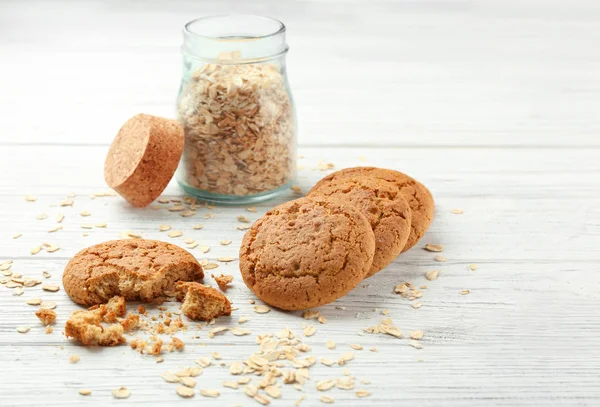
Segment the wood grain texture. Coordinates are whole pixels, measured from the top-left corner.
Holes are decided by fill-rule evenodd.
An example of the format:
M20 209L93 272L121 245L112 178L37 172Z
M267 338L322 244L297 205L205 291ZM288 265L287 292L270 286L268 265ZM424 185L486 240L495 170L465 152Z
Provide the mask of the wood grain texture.
M218 351L226 363L245 359L256 350L255 335L289 327L313 348L310 354L336 359L355 342L364 347L346 367L314 366L303 392L286 385L282 398L271 405L288 406L306 392L302 406L320 406L320 395L332 396L338 406L600 405L600 318L600 251L600 170L597 108L600 101L600 3L593 0L461 1L214 1L3 1L0 5L0 260L13 259L12 271L40 279L45 269L53 275L46 282L60 284L63 267L78 250L129 230L184 246L186 236L212 248L207 254L191 249L198 258L235 257L244 232L237 230L237 214L255 220L270 207L298 196L291 191L258 207L256 214L234 206L203 209L188 219L166 210L134 209L118 197L90 198L90 194L107 190L102 177L103 162L109 143L125 120L137 112L173 116L180 71L180 28L195 16L235 11L277 16L288 25L289 70L300 121L299 185L305 192L326 173L315 169L322 159L337 166L375 165L404 171L429 186L436 200L436 218L422 242L341 300L319 309L328 320L313 336L303 339L300 313L255 314L247 300L254 298L242 282L236 260L211 271L235 275L234 284L227 294L239 310L217 322L232 328L240 316L247 315L252 336L236 337L229 333L210 339L206 328L179 335L187 344L185 352L167 354L162 365L125 347L107 349L85 348L65 339L61 332L70 313L78 308L66 295L29 287L21 297L0 285L0 406L140 404L259 405L239 391L222 388L221 381L231 379L225 366L207 367L195 388L221 388L221 398L182 400L159 373L191 366L196 358ZM384 308L405 335L416 328L425 331L421 351L407 346L408 340L363 333L362 329L380 322ZM56 301L58 318L54 333L47 336L25 299L36 297ZM315 391L317 380L341 377L345 368L357 378L357 387L372 391L370 398L358 400L350 390ZM427 285L418 310L392 291L402 281ZM447 263L434 262L434 254L421 249L424 243L442 243ZM31 248L44 242L60 245L60 251L30 255ZM125 385L133 392L129 400L113 400L111 390ZM157 227L166 223L185 235L172 240ZM63 230L48 234L56 213L64 213ZM163 195L180 198L182 192L173 181ZM74 207L57 206L71 191L76 194ZM106 229L83 230L80 225L107 222ZM426 281L424 272L441 269L439 280ZM87 399L76 392L83 387L94 391ZM15 332L19 325L32 326L26 335ZM79 364L68 363L72 353L81 356ZM325 346L330 338L338 343L334 351ZM37 202L25 202L27 193L37 196ZM465 210L461 216L449 212L456 207ZM229 247L218 244L223 239L233 240ZM42 211L50 216L44 220L35 219ZM210 211L216 218L201 218Z
M600 166L593 151L582 149L559 150L469 149L339 149L301 149L299 184L305 191L326 173L314 169L323 158L339 167L374 164L404 170L428 184L437 201L436 218L423 243L443 243L447 263L434 262L432 253L422 250L422 243L400 257L391 265L338 302L319 308L329 323L317 326L317 335L304 339L318 357L336 358L354 342L365 346L345 368L317 365L312 370L305 405L320 405L314 383L325 378L340 377L344 368L361 380L368 379L372 397L359 402L350 391L332 390L329 394L341 405L584 405L600 402L597 336L600 332L597 311L600 301L600 278L597 271L600 224ZM220 351L226 363L242 360L255 350L254 335L288 327L299 334L304 320L296 313L255 314L247 301L253 297L243 284L235 261L214 270L236 276L228 296L239 309L218 324L235 327L238 316L247 315L252 336L238 337L229 334L209 340L206 331L193 329L182 337L188 342L186 352L168 354L161 365L126 348L86 349L65 339L59 331L75 306L63 291L50 295L36 287L15 298L7 288L0 289L0 350L3 362L0 378L3 405L74 405L83 401L76 390L90 387L94 393L86 402L101 404L111 402L110 390L125 385L133 391L128 403L202 403L208 405L255 404L238 390L224 389L220 399L180 400L173 387L159 378L161 371L189 366L197 357ZM182 239L189 236L212 248L206 255L192 249L197 258L236 257L242 236L236 216L242 214L253 220L274 204L294 197L293 192L259 206L256 213L246 212L243 207L216 207L214 219L201 219L207 209L188 219L166 210L133 209L118 197L89 198L88 194L104 190L100 170L106 147L38 147L6 146L7 158L0 165L0 172L14 174L0 186L0 224L5 225L0 236L0 260L14 258L13 269L27 276L40 276L42 269L52 272L50 281L59 283L62 270L69 258L84 246L118 237L120 231L133 230L149 238L163 239L183 245ZM361 333L362 329L382 320L382 309L388 309L393 320L406 333L417 328L425 331L422 351L407 346L407 340ZM46 335L25 300L37 296L57 301L58 324L53 335ZM405 280L427 285L418 311L393 291L394 285ZM196 388L217 388L230 376L224 367L214 366L205 370ZM59 252L29 255L30 248L44 241L62 246ZM56 212L65 213L64 229L53 234L47 233ZM185 232L182 238L170 239L157 229L161 223ZM287 387L283 399L272 405L288 405L302 394ZM81 223L107 222L108 228L92 230L83 238ZM71 190L77 194L73 208L56 206ZM439 280L425 281L425 271L441 269ZM33 326L25 336L14 331L17 325ZM181 196L177 186L172 184L164 195ZM35 194L39 199L32 204L24 201L25 194ZM76 366L67 361L72 353L82 357ZM331 352L324 343L331 338L339 345ZM42 211L52 216L44 221L34 219ZM454 207L464 209L462 216L449 213ZM85 219L77 214L84 209L93 214ZM219 246L221 239L234 240L230 246ZM201 231L191 229L199 221L205 226ZM16 231L24 234L17 240L10 238ZM468 296L458 294L463 289L472 291ZM477 271L471 271L468 264L477 264Z
M300 144L305 145L492 145L599 145L600 119L596 113L600 87L600 6L596 0L569 1L408 1L362 0L342 3L335 1L179 1L175 2L91 1L80 3L62 0L48 2L6 0L0 3L0 52L2 56L0 106L3 112L1 142L29 144L61 141L80 144L108 144L124 120L139 112L172 117L181 73L181 29L184 23L199 15L245 12L272 15L287 23L289 48L288 69L300 120ZM60 112L52 108L59 102Z

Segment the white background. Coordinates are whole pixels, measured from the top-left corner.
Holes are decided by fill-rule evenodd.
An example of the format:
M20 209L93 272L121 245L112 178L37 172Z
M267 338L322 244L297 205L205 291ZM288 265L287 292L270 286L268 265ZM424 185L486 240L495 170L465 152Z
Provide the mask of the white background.
M406 172L429 186L436 200L436 219L422 243L443 243L447 263L436 263L420 244L343 299L320 309L329 323L317 326L317 335L303 339L318 357L336 358L354 342L365 346L345 368L373 395L359 401L353 392L335 389L325 393L341 405L596 405L600 403L600 273L600 4L596 1L215 1L0 1L0 261L14 258L13 271L40 279L42 270L50 271L56 284L69 257L88 245L117 237L123 230L134 230L149 238L169 239L157 229L162 222L211 247L209 254L193 251L198 258L236 257L243 232L236 230L238 214L255 219L273 205L295 196L292 192L260 206L256 215L239 208L216 207L214 219L200 219L207 209L188 219L166 211L134 210L117 197L90 199L88 194L105 190L101 169L107 148L123 121L139 112L173 117L181 69L181 27L197 16L243 11L277 17L288 26L288 69L299 116L299 185L305 191L326 173L314 169L321 159L340 167L374 164ZM125 348L85 349L65 339L61 328L75 306L63 291L53 294L29 287L21 297L0 286L0 405L72 405L84 402L101 405L114 401L109 391L124 385L133 391L128 403L150 404L259 405L240 390L224 389L219 383L230 378L225 367L207 368L195 388L221 388L221 398L183 400L158 376L162 371L190 366L197 357L220 351L225 363L242 360L255 351L254 335L289 327L302 338L300 316L273 311L266 315L254 314L248 300L254 297L242 283L235 261L214 271L236 275L228 296L240 310L218 323L234 327L239 316L248 315L253 336L208 338L206 331L188 331L185 352L166 355L162 366ZM316 365L302 393L288 386L272 405L290 405L306 392L302 406L321 405L315 383L321 379L342 377L344 368ZM421 351L407 346L408 340L362 334L362 328L379 323L384 308L403 332L425 330ZM34 296L58 302L55 333L47 336L25 300ZM394 285L405 280L428 285L418 310L393 292ZM58 252L30 255L31 248L45 241L62 246ZM108 229L95 229L82 237L81 223L108 222ZM66 214L62 231L49 235L57 212ZM56 207L71 191L77 194L73 208ZM438 280L427 283L422 274L435 268L442 270ZM164 194L172 198L183 194L174 183ZM81 388L91 388L94 394L85 399L76 392ZM325 342L331 338L339 344L335 351L326 350ZM25 336L14 329L22 324L33 327ZM71 353L82 356L78 365L67 362ZM33 204L23 200L28 193L39 197ZM221 239L233 239L231 246L218 246ZM83 209L93 213L89 219L77 215ZM199 221L206 227L199 232L191 228ZM43 211L51 217L42 221L35 219ZM449 213L454 208L464 209L463 216Z

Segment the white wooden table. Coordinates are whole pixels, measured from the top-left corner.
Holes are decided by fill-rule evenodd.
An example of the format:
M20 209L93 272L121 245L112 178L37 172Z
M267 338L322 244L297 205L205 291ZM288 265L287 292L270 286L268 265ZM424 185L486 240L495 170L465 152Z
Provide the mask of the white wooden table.
M178 2L88 1L0 1L0 262L13 259L12 272L41 279L44 269L53 275L45 282L60 284L62 271L70 257L86 246L117 237L125 230L181 244L186 236L211 247L209 254L191 250L199 258L236 256L243 232L236 230L238 214L255 219L273 205L296 196L291 192L249 214L244 207L216 207L214 219L201 219L208 209L189 219L164 210L132 209L118 197L90 198L90 194L106 190L101 171L108 144L124 120L138 112L172 116L180 71L180 28L195 16L235 11L277 16L289 26L289 71L300 120L300 185L305 191L326 173L314 169L322 159L338 167L373 165L398 169L424 181L436 198L436 219L421 243L343 299L319 309L328 320L313 337L303 338L299 313L254 314L248 300L255 298L241 281L236 261L213 271L236 275L228 296L240 310L218 324L235 327L239 316L249 316L250 336L236 337L228 333L209 340L206 328L179 335L187 344L184 352L167 354L162 365L127 348L86 348L66 339L61 330L75 306L63 290L50 294L34 286L20 296L0 286L0 406L63 406L80 404L201 405L259 405L240 390L222 388L221 381L231 379L226 367L216 365L205 369L195 389L217 388L223 392L219 398L181 399L159 373L194 365L193 360L219 351L225 363L243 360L256 350L255 336L289 327L312 348L311 355L336 359L354 343L364 346L345 367L314 366L303 392L285 384L282 398L271 405L289 405L306 393L302 406L320 405L319 396L328 395L341 406L486 405L600 405L600 378L600 4L596 1L355 1L347 4L333 1ZM421 328L425 333L420 350L407 346L409 340L363 333L362 328L379 323L384 309L405 334ZM58 321L53 334L47 335L25 299L36 297L57 302ZM356 387L370 390L372 396L358 400L350 390L315 391L317 380L342 377L345 370L356 377ZM393 292L395 284L405 281L426 285L420 310ZM433 254L421 249L425 243L442 243L447 263L435 262ZM169 239L157 229L164 222L185 233L181 239ZM30 255L30 250L45 241L60 246L58 252ZM128 400L113 400L111 390L125 385L133 393ZM64 213L63 230L49 234L57 213ZM440 268L439 280L426 282L424 272ZM83 230L80 225L107 222L107 229ZM57 206L71 192L76 194L73 207ZM173 183L164 196L179 197L183 194ZM17 333L16 326L31 326L29 333ZM338 342L335 351L326 348L328 339ZM92 396L79 396L81 388L92 389ZM68 362L74 353L82 358L76 365ZM234 240L230 246L219 246L221 239ZM28 193L37 197L36 202L25 202ZM200 222L205 228L198 231L191 226ZM460 207L462 215L450 213Z

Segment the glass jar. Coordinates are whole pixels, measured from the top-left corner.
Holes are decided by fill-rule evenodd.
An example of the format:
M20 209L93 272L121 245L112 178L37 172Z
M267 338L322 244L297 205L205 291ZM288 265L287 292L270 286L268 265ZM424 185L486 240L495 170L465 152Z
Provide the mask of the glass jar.
M184 128L185 138L184 150L177 174L177 180L187 193L204 200L225 203L250 203L269 199L293 185L296 174L296 116L286 73L285 58L288 48L285 39L285 26L279 21L270 18L248 15L228 15L195 19L185 25L182 51L184 64L182 80L177 101L177 115Z

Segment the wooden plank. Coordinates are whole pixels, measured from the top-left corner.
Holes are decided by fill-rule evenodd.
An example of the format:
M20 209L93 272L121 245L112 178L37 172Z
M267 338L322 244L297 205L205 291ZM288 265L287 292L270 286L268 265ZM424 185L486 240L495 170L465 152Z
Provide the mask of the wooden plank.
M600 369L595 344L600 328L596 315L600 300L600 276L597 272L600 227L599 163L594 149L413 149L301 148L299 183L305 191L327 172L314 170L320 159L332 162L338 167L373 164L407 171L425 182L437 199L436 220L422 242L441 243L448 261L441 264L419 245L342 299L319 309L329 322L317 326L317 334L305 339L300 332L305 321L296 313L255 314L247 300L254 298L241 280L234 261L213 271L234 275L234 283L227 295L239 309L217 324L234 327L239 316L247 315L252 336L236 337L228 333L210 340L206 330L190 326L188 332L176 335L186 341L186 351L167 354L162 365L125 347L109 349L85 348L63 338L62 325L73 310L78 309L62 290L54 295L34 286L18 297L0 286L0 352L4 366L0 373L0 398L10 405L75 405L85 400L102 405L113 401L110 391L124 385L133 391L128 402L151 405L180 402L172 384L163 383L159 373L192 365L196 358L218 351L226 363L243 360L257 350L254 336L288 327L313 349L308 354L335 359L356 342L364 347L347 366L329 368L317 363L302 393L286 385L282 398L271 405L289 405L305 392L308 396L302 405L320 405L320 395L332 396L338 405L485 405L596 404L600 401L597 379ZM236 256L243 232L236 229L239 214L255 219L276 203L295 197L291 192L274 201L258 205L256 213L247 212L244 207L215 207L215 219L202 219L207 209L188 219L166 210L132 209L118 197L90 198L88 194L105 190L101 173L105 147L4 146L0 172L5 175L0 190L0 261L14 258L13 271L40 279L42 270L51 271L49 282L60 284L62 270L70 257L87 245L118 237L120 231L135 230L145 237L168 240L184 246L182 239L170 239L157 229L162 222L212 248L206 255L193 248L196 257ZM196 395L194 402L210 405L254 404L239 390L223 389L220 382L231 379L226 368L215 365L204 370L196 388L221 388L222 397L212 400ZM408 340L363 333L362 329L382 321L384 308L404 334L419 328L425 332L421 351L407 346ZM47 335L24 300L35 297L57 301L58 323L53 334ZM352 391L316 392L317 380L342 377L345 370L356 377L356 388L367 388L373 395L359 403ZM393 293L394 285L406 281L425 286L421 309L413 309L408 301ZM30 248L46 240L61 247L58 252L30 255ZM64 213L63 230L48 234L57 212ZM107 229L83 230L81 223L107 222ZM76 194L74 207L57 206L72 190ZM425 271L441 269L439 280L426 281ZM88 400L77 394L78 388L92 388L93 394ZM28 334L19 334L14 329L22 324L33 327ZM169 186L167 196L182 196L176 185ZM26 193L38 196L37 202L24 202ZM327 350L326 340L337 341L336 350ZM72 353L82 357L78 364L68 363ZM220 239L234 240L230 246L219 246ZM42 221L35 218L43 211L51 217ZM453 208L464 209L462 216L450 213ZM202 230L191 229L198 221L205 226ZM87 218L77 214L85 209L92 214ZM14 232L24 235L13 241ZM458 294L468 288L469 295Z
M460 1L428 2L358 1L348 5L324 2L287 1L284 7L274 0L254 4L236 3L236 10L276 15L288 24L290 49L288 68L300 119L299 141L302 145L443 146L517 145L522 146L599 146L600 121L596 115L600 88L600 33L596 28L600 22L600 3L591 0L570 2L489 2L482 4ZM131 2L106 3L98 1L77 5L70 2L40 3L31 8L27 2L4 1L0 24L6 34L0 37L0 51L3 56L0 72L0 107L4 113L0 128L0 144L28 143L108 144L123 121L137 112L173 116L181 69L181 27L186 21L201 14L217 14L230 11L230 6L216 1L205 1L199 9L195 1L141 5ZM46 18L55 8L64 11L55 19ZM61 112L50 108L60 102Z

